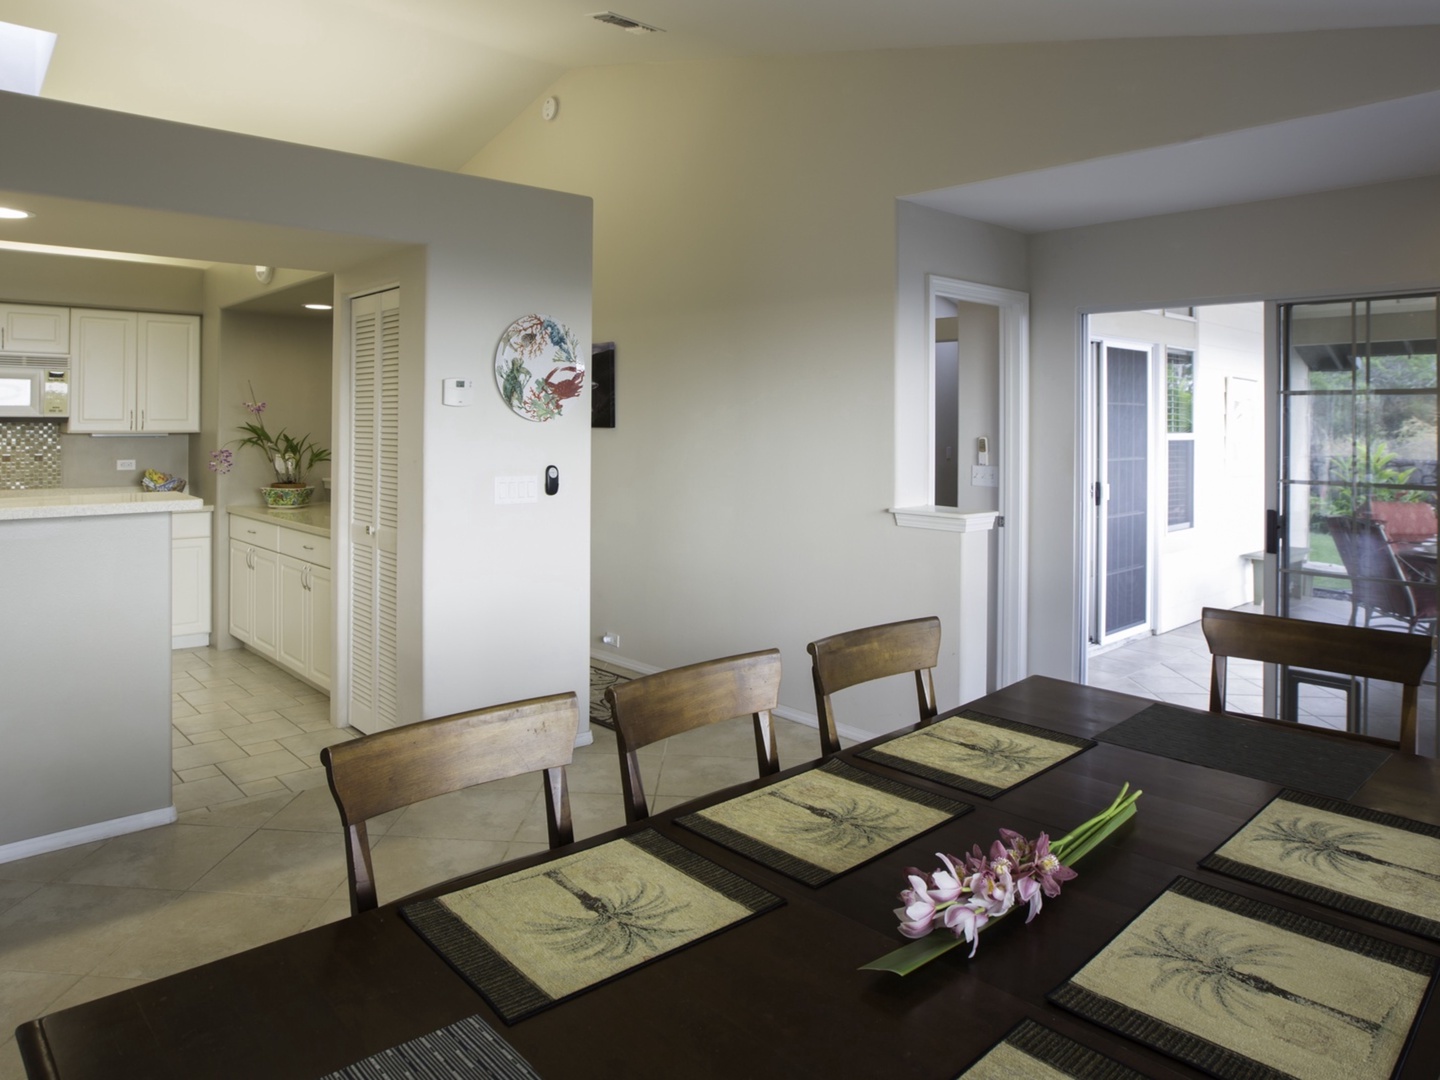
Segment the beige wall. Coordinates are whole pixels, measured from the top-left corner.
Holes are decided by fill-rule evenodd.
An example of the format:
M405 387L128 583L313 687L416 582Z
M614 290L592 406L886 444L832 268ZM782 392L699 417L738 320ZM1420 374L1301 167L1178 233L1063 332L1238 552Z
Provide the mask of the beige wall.
M627 657L660 667L775 644L784 652L783 705L812 712L805 642L851 626L939 612L950 643L973 619L956 616L956 546L946 534L897 529L885 512L905 483L906 443L926 448L906 393L925 328L896 321L917 287L899 240L915 209L896 211L897 196L1435 89L1440 75L1432 61L1440 30L1418 30L926 50L595 69L572 72L547 89L563 102L558 120L547 124L530 108L466 166L471 172L594 196L596 336L617 342L617 428L594 434L593 645L602 631L619 631ZM1031 583L1032 669L1068 675L1078 645L1069 617L1073 591L1074 315L1069 293L1047 273L1046 355L1035 359L1032 461L1034 475ZM952 276L1010 288L1027 288L1024 238L975 223L953 222ZM886 730L912 715L907 689L899 684L840 711L859 730ZM1155 290L1171 271L1153 252L1136 291ZM939 677L941 706L958 681L948 648ZM1363 82L1335 74L1366 70Z

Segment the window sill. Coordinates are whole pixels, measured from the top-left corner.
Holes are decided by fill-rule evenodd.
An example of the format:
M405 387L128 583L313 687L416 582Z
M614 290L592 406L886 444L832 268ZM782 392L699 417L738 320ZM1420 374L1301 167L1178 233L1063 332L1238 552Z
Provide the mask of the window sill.
M964 512L951 508L928 506L903 508L893 508L889 510L898 526L902 527L966 533L991 531L996 528L999 517L998 512Z

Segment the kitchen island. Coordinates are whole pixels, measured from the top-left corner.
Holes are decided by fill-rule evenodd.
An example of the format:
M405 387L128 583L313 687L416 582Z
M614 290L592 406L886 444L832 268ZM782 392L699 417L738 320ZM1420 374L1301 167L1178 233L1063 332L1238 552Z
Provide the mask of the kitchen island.
M0 702L0 863L174 821L171 791L171 514L206 510L201 499L178 493L145 493L128 488L0 491Z

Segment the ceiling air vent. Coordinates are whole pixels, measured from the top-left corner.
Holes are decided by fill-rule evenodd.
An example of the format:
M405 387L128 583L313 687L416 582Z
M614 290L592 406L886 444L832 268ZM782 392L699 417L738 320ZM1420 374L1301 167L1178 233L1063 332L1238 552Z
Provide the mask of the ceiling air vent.
M617 27L631 33L642 35L659 32L663 32L660 28L652 26L613 12L607 11L590 15L594 20Z

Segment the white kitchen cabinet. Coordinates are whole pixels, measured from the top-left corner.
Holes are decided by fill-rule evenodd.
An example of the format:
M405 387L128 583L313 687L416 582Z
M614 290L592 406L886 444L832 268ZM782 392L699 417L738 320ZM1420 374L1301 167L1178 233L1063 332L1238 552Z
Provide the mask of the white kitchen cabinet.
M11 304L0 304L0 355L51 356L68 356L70 352L70 308L63 307Z
M255 651L272 659L303 680L326 692L330 691L334 607L329 538L232 513L230 520L230 632Z
M279 586L280 590L278 659L303 679L328 692L330 667L330 622L333 592L330 569L281 554L279 565Z
M172 648L185 648L209 645L212 628L211 591L211 513L202 511L172 514L172 554L171 565L172 587Z
M66 431L73 433L109 433L132 432L179 433L199 431L199 316L78 309L70 311L71 377L71 414Z
M273 659L278 658L278 619L279 555L274 551L232 538L230 544L230 633L260 655Z

